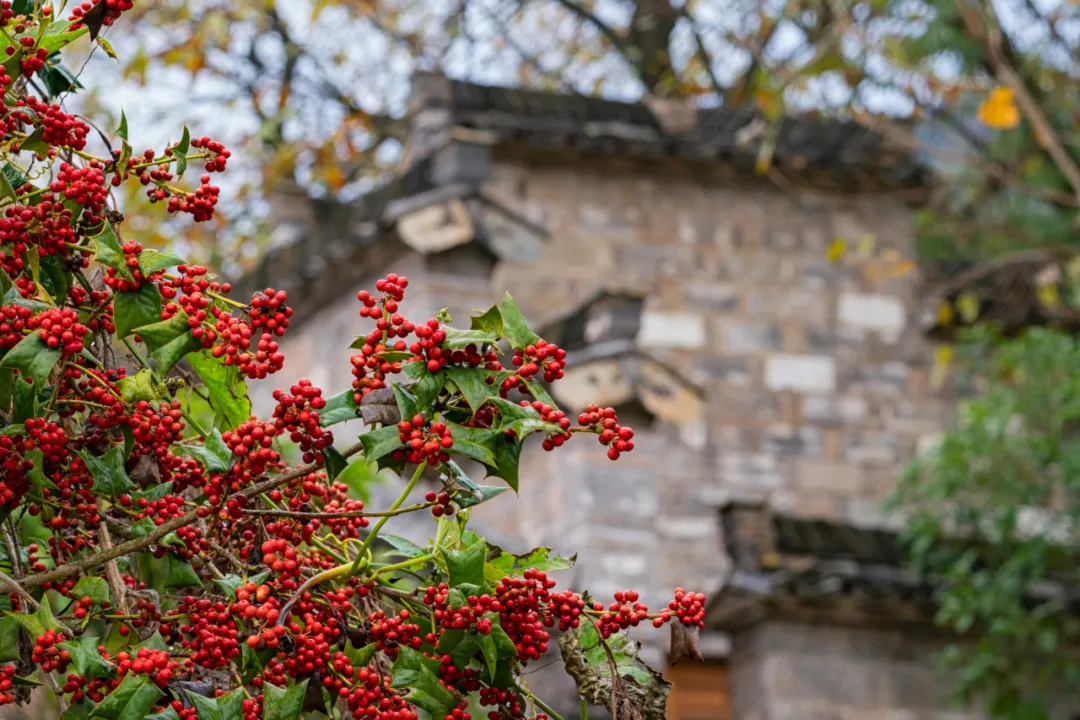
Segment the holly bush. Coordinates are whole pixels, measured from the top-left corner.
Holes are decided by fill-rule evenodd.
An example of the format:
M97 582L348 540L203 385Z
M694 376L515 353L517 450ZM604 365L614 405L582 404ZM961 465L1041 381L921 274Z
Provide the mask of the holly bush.
M34 93L43 72L60 72L60 50L84 36L105 46L98 32L132 6L129 0L86 1L63 20L49 2L0 2L0 29L8 44L0 82L4 105L0 176L0 423L0 610L0 703L27 703L34 685L53 692L63 718L225 720L295 718L311 712L400 720L425 717L464 720L479 711L494 719L554 715L528 688L522 669L548 652L554 634L584 703L602 704L625 717L663 717L666 683L639 660L625 630L642 622L671 623L676 648L689 648L703 617L703 595L679 589L668 607L651 614L633 591L618 592L607 605L556 584L549 574L571 564L543 547L521 556L503 552L466 527L470 508L518 486L520 453L532 434L551 452L580 434L594 435L612 460L633 450L633 430L620 425L614 409L591 406L573 420L556 407L544 386L562 377L566 352L532 333L510 296L457 330L444 313L421 322L407 320L400 309L409 281L392 273L358 296L358 326L368 328L353 344L351 389L330 398L306 379L274 392L274 413L264 420L252 416L245 383L279 373L286 360L278 345L293 315L286 292L268 288L238 302L228 284L174 254L125 240L110 189L135 181L145 187L149 201L202 222L213 216L219 191L210 178L226 169L230 152L219 142L182 131L178 141L159 151L132 152L126 120L110 134ZM400 472L408 482L389 508L369 509L338 479L353 462ZM430 515L433 539L424 547L384 532L388 520L407 513ZM335 445L334 426L360 417L366 431L346 450ZM193 393L213 411L196 419L183 399ZM424 476L442 483L440 492L412 495ZM479 467L500 484L478 485L466 472ZM301 464L286 462L286 445ZM198 166L198 185L186 181Z

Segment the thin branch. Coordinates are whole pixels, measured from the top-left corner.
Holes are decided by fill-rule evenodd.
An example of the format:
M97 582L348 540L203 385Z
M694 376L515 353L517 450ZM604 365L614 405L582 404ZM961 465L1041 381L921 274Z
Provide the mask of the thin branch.
M373 517L391 517L431 507L438 504L425 502L389 511L346 511L324 512L313 512L278 510L242 509L243 514L282 517L297 519L327 519Z

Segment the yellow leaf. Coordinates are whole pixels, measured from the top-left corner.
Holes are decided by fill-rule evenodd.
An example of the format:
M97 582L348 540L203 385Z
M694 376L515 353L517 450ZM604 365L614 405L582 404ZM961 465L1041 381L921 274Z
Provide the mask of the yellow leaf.
M1012 129L1018 126L1021 118L1019 110L1015 104L1013 90L1003 87L998 87L991 91L987 98L983 101L978 110L978 117L981 123L989 127L997 129Z
M904 277L910 274L914 271L915 267L914 263L909 259L902 259L893 266L892 276L896 278Z
M1053 308L1060 304L1060 300L1058 286L1048 284L1039 287L1037 290L1037 295L1040 302L1048 308Z
M978 317L980 304L978 299L973 293L965 293L957 297L956 306L964 322L971 323L975 321Z
M860 257L864 258L868 258L873 254L876 243L876 237L871 234L865 234L858 240L857 252Z
M948 376L948 372L954 356L954 347L947 345L943 345L938 347L935 351L933 364L931 369L930 382L930 386L932 390L938 390L943 386Z
M938 324L944 327L948 327L953 324L955 317L954 311L951 305L946 300L938 305L937 318Z
M826 256L829 261L834 263L842 260L847 250L847 242L842 238L835 238L826 251Z

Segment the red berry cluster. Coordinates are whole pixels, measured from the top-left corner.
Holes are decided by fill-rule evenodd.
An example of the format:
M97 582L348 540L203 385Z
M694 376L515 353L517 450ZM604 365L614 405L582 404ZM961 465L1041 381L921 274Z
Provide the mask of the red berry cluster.
M637 591L615 591L614 596L615 602L611 603L605 611L602 603L594 603L593 610L598 611L604 611L597 621L597 627L602 637L606 638L615 633L630 627L635 627L648 616L648 609L646 605L638 602L639 596Z
M618 425L616 411L612 408L600 408L595 405L589 405L584 412L578 416L578 424L598 431L600 444L608 446L608 457L613 460L617 460L622 453L631 451L635 448L632 439L634 434L632 428Z
M544 612L551 600L549 591L556 585L555 581L547 577L546 573L533 569L524 571L522 578L505 577L494 590L501 605L500 625L514 643L521 662L537 659L547 651L550 634L543 629L550 621L545 622Z
M275 539L262 542L263 561L274 573L284 576L299 577L301 570L301 565L298 559L298 553L296 548L290 545L284 539Z
M223 172L226 168L228 158L231 157L231 153L221 142L215 141L208 137L193 138L190 143L191 147L203 150L206 156L204 166L206 172ZM207 182L208 178L202 181Z
M20 342L24 336L23 331L29 328L29 324L34 313L31 308L21 305L12 304L0 308L0 350L6 350L12 348Z
M36 328L39 336L50 349L61 349L64 358L79 354L84 348L83 339L91 330L80 322L78 312L70 307L47 309L27 320L27 326L32 329Z
M26 107L34 113L37 118L32 118L26 113L19 113L21 121L39 125L42 131L41 139L50 146L70 148L79 151L85 148L87 137L90 131L90 126L76 115L65 112L59 105L46 103L31 96L15 102L15 108Z
M453 446L453 438L447 424L438 421L428 424L423 414L417 414L410 420L403 420L398 424L399 438L406 448L398 453L409 463L418 464L425 462L432 464L449 460L448 450Z
M415 331L414 324L403 317L398 311L399 304L402 300L409 281L406 277L390 274L376 282L376 288L382 298L361 290L356 297L363 304L359 312L361 317L375 319L375 329L364 337L358 353L350 357L354 379L352 384L355 391L355 399L358 403L364 394L372 390L385 387L385 377L401 371L401 361L384 358L385 353L390 351L399 352L405 351L406 345L404 339Z
M220 188L209 183L210 175L205 174L200 177L200 185L193 191L189 193L170 196L166 208L171 215L180 212L191 214L195 222L205 222L212 218L219 199ZM167 191L159 187L155 192L155 200L163 199Z
M233 431L227 431L222 434L222 439L231 449L234 455L241 458L244 467L253 477L262 474L267 466L278 462L280 458L279 453L272 448L273 440L280 432L275 423L251 419L241 424Z
M233 659L240 655L238 632L235 621L224 602L214 602L209 599L187 596L182 599L180 607L181 613L187 615L187 622L179 627L182 646L192 652L190 658L195 664L210 669L225 667Z
M502 608L497 599L489 595L473 596L466 597L466 604L460 607L452 607L450 602L449 587L444 583L425 588L423 599L424 604L433 606L433 618L439 630L463 630L488 635L492 629L491 621L481 617L490 612L496 612ZM435 645L435 636L429 635L427 640Z
M144 249L140 242L128 241L121 246L125 264L132 276L131 280L124 278L114 267L107 267L104 283L115 292L126 292L135 290L142 286L145 282L155 280L160 277L160 273L156 273L152 278L145 278L140 270L139 257Z
M354 717L372 720L417 720L418 715L406 702L403 697L390 687L390 678L369 667L354 668L344 653L335 653L331 664L337 676L329 676L323 681L330 691L345 700Z
M377 644L377 650L385 652L391 659L396 659L399 645L418 649L424 644L419 634L421 629L419 625L409 622L411 615L408 609L399 610L398 615L388 616L384 610L380 609L368 615L367 619L370 624L369 634L372 641Z
M289 318L292 314L292 309L286 305L287 293L281 290L275 291L272 287L265 290L254 294L249 305L249 314L251 318L251 327L256 328L262 328L280 337L289 326Z
M13 684L13 678L16 674L16 669L14 665L4 665L0 670L0 706L15 702L15 696L11 691Z
M429 372L436 372L446 365L452 357L452 353L443 350L442 345L446 338L446 332L440 326L440 322L435 318L431 318L423 325L416 326L414 331L418 340L410 345L409 349L414 355L416 361L425 362Z
M661 611L659 617L653 621L654 627L660 627L674 615L680 621L685 625L704 628L705 606L705 596L701 593L688 592L682 588L676 588L673 599L666 608Z
M425 494L425 501L429 503L435 503L431 510L432 515L437 518L444 516L452 516L455 511L455 507L452 503L452 498L447 492L437 493L430 491Z
M50 629L43 634L35 638L31 659L37 665L45 672L63 672L71 660L71 653L56 646L68 640L64 634Z
M517 374L522 378L529 379L542 371L544 380L549 383L562 378L564 374L566 351L540 338L534 345L530 345L522 350L516 350L511 363L518 368Z
M324 524L336 537L343 539L360 537L360 530L369 526L369 520L365 517L335 517L329 516L313 522ZM365 506L364 502L360 500L339 500L335 499L323 505L323 513L336 513L341 512L358 513L363 511Z
M319 410L325 407L326 403L322 396L322 390L306 379L302 379L290 388L288 392L279 389L274 391L273 398L278 404L273 411L274 423L279 433L289 432L291 441L298 444L303 454L303 463L321 462L321 451L333 444L333 434L320 426Z
M62 162L59 171L49 189L58 196L62 194L65 201L74 201L87 210L95 217L99 215L107 200L108 192L103 165L97 159L81 167Z
M124 12L133 8L133 0L85 0L80 5L76 5L73 9L69 20L73 21L77 21L85 17L96 6L104 2L106 6L103 18L103 24L107 26L112 25L115 20ZM77 22L70 27L77 30L82 25Z

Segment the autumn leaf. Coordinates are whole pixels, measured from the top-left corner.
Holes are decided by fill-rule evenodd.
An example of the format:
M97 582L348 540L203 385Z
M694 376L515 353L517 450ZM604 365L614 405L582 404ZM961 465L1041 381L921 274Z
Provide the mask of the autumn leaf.
M835 263L841 261L844 257L847 251L847 242L842 238L836 238L830 245L826 252L826 256L829 261Z
M1020 112L1015 104L1013 91L1008 88L1001 87L993 89L988 96L979 107L978 112L979 121L988 127L996 129L1012 129L1018 126L1020 119Z

